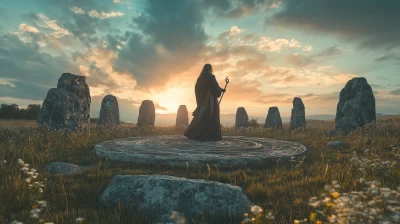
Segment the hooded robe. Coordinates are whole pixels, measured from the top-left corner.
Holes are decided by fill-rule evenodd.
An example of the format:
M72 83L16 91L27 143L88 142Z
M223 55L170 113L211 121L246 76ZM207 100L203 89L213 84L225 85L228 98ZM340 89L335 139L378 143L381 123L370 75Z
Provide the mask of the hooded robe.
M220 113L218 99L221 95L223 89L219 85L214 75L210 74L201 74L197 80L195 87L195 91L197 107L193 113L193 118L190 124L184 134L187 138L199 141L218 141L222 139L221 132L220 117Z

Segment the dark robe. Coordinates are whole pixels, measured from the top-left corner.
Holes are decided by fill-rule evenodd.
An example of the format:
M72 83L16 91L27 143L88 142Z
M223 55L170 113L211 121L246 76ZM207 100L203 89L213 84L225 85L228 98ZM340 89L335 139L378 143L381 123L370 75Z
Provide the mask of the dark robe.
M196 99L197 107L193 113L193 118L190 124L184 134L187 138L201 141L218 141L222 139L221 132L220 117L220 113L218 99L221 95L223 89L219 85L214 75L210 74L204 74L202 78L201 75L197 80L195 88Z

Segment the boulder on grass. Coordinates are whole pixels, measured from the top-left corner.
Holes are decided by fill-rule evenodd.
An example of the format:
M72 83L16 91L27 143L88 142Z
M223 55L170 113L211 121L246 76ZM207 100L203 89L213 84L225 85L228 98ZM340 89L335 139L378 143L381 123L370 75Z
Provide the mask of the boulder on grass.
M293 101L293 107L291 113L290 125L290 129L293 129L302 128L306 126L305 109L305 107L301 99L302 98L295 97Z
M176 127L187 127L189 123L188 112L186 105L180 105L177 112L176 123Z
M240 216L252 206L251 202L243 192L240 187L227 184L199 179L189 179L177 177L161 175L118 175L113 178L111 183L100 196L100 203L105 206L117 207L121 203L124 207L137 209L143 212L156 215L157 222L166 223L170 222L170 216L174 210L182 214L189 220L203 213L208 214L212 219L222 214L231 216L236 215Z

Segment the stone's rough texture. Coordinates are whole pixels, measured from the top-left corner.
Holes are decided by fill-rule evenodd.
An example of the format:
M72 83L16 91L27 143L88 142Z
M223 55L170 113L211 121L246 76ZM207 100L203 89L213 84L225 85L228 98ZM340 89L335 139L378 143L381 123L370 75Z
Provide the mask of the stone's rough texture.
M333 142L329 142L327 145L328 147L336 149L344 148L346 147L346 143L345 143L341 141L331 141Z
M81 171L80 167L77 165L68 163L60 162L53 162L49 164L46 167L51 173L56 174L73 174L77 173Z
M188 126L189 122L188 113L188 111L185 105L180 105L177 112L176 123L176 127L184 127Z
M327 133L328 136L337 136L338 134L336 130L329 130Z
M204 213L208 214L211 218L215 218L222 214L226 214L230 216L236 215L240 215L249 210L253 204L242 191L240 187L227 184L199 179L190 179L161 175L132 175L118 175L113 178L111 183L105 190L100 197L100 203L105 206L116 206L120 203L128 208L134 208L144 212L158 215L157 221L162 223L171 222L170 216L173 211L177 211L185 216L188 220Z
M89 88L85 81L87 77L67 73L63 73L58 82L57 88L53 88L49 90L46 99L45 99L37 122L40 124L45 124L58 130L66 128L70 130L74 130L84 128L89 128L90 120L90 108L91 100Z
M293 101L293 107L291 112L290 127L291 129L295 129L299 128L304 127L306 126L305 109L305 107L301 99L302 98L295 97Z
M275 161L279 159L283 159L302 154L306 152L305 146L292 142L261 138L254 138L238 136L223 136L222 141L212 142L201 142L188 139L183 136L166 135L164 136L145 136L107 141L96 145L94 150L97 155L119 161L132 162L136 164L149 164L164 165L180 167L204 167L216 165L219 168L263 167L271 165Z
M154 126L155 118L155 107L152 100L144 100L141 105L139 109L139 113L138 117L137 126Z
M340 93L339 104L338 102L335 124L335 129L341 132L347 133L358 128L363 126L366 124L376 121L376 115L375 98L371 87L368 83L366 79L361 77L362 78L354 78L347 83Z
M282 121L278 107L270 107L268 111L268 113L265 121L264 128L278 128L282 127Z
M119 125L120 123L119 109L118 102L116 97L112 95L108 95L103 98L101 106L100 114L98 122L98 125Z
M236 112L235 127L238 128L244 127L248 127L249 121L247 113L244 107L239 107Z

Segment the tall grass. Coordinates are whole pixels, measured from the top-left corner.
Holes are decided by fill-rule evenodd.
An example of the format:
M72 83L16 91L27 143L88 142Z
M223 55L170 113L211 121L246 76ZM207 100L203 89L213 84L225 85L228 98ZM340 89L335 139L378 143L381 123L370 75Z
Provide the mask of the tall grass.
M184 130L170 127L158 127L146 130L139 130L132 126L125 124L119 127L104 128L93 126L90 131L64 132L57 132L31 125L21 127L9 125L0 129L0 161L7 160L0 167L0 223L8 223L14 220L21 220L28 224L40 221L30 217L33 204L28 187L17 161L21 159L32 168L38 168L39 179L45 182L41 200L47 201L47 207L41 211L40 216L43 222L66 223L74 223L77 217L84 217L86 223L151 223L154 219L153 215L125 209L121 206L114 209L107 209L98 205L98 197L107 186L115 175L158 174L217 181L240 186L253 202L273 214L275 223L292 223L296 219L307 217L315 210L309 203L309 199L324 192L324 186L335 180L340 182L342 192L360 191L358 179L377 180L383 186L395 189L400 185L400 165L392 162L399 161L400 131L400 118L394 116L391 120L385 119L344 136L330 136L326 132L333 127L331 122L310 121L306 129L292 131L287 128L277 129L252 128L241 130L227 127L223 128L223 135L241 135L270 138L299 142L305 145L309 152L305 157L293 158L289 161L278 163L273 168L253 169L221 170L214 167L206 168L177 168L142 165L109 161L97 157L92 151L95 144L112 139L144 135L182 134ZM47 173L43 168L47 163L59 161L77 164L86 168L83 172L70 176L57 176ZM206 217L196 217L196 223L240 223L244 217L222 217L218 220L211 220ZM339 139L347 143L348 147L340 152L326 147L327 142ZM355 164L354 154L359 160L368 159L370 163L365 165ZM390 160L390 166L372 168L372 163L380 164Z

